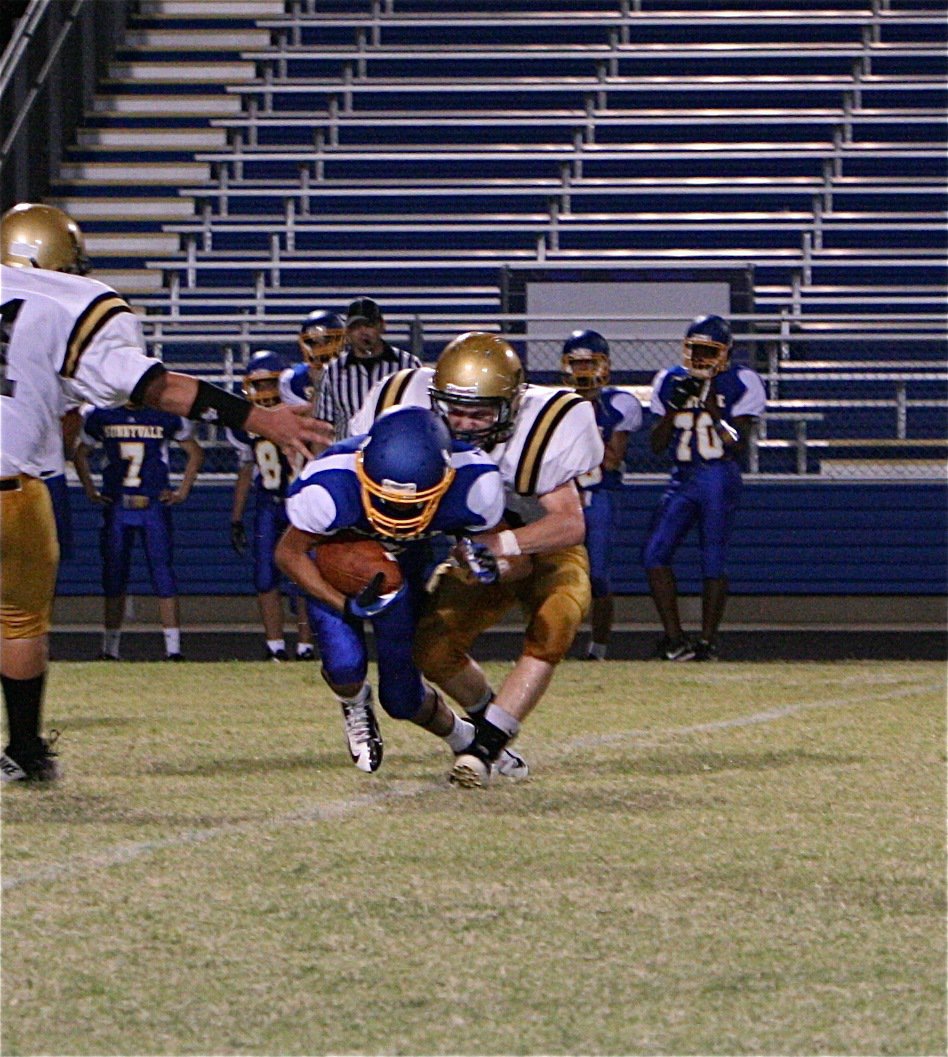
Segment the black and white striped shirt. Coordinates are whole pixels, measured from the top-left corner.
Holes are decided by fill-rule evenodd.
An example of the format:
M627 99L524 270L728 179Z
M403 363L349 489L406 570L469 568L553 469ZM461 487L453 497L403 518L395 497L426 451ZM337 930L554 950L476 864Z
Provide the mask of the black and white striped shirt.
M360 408L372 386L385 377L402 369L421 366L421 361L411 353L393 346L385 342L380 356L371 360L359 359L352 355L351 349L347 346L339 357L331 362L324 373L314 416L332 423L338 440L349 436L349 420Z

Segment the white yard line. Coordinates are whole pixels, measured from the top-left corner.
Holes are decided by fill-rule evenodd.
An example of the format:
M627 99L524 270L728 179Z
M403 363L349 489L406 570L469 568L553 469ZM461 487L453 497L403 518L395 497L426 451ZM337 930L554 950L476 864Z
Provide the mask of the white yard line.
M400 799L445 791L447 787L443 779L426 782L402 783L398 787L326 803L318 803L269 818L212 827L186 830L168 837L155 840L120 844L91 855L80 855L2 878L2 890L7 891L32 883L60 880L78 873L111 868L169 848L207 843L211 840L303 823L324 822L345 818L356 812ZM559 755L590 747L626 742L654 744L689 735L764 724L817 709L839 708L864 702L864 696L829 699L813 702L801 702L722 720L660 730L630 730L595 736L578 736L561 743ZM880 703L918 694L945 691L943 682L905 685L875 697Z

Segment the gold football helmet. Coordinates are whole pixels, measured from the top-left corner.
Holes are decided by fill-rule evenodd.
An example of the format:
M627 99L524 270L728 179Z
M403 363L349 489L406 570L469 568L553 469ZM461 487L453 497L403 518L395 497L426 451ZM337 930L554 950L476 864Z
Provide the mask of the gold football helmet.
M519 403L526 383L524 369L518 356L509 343L496 334L472 331L461 335L450 342L439 356L429 390L433 409L446 420L451 409L477 407L494 409L494 420L490 426L462 431L452 430L455 437L486 449L507 439L512 433Z
M8 210L0 220L0 250L3 264L16 267L31 267L82 275L87 274L89 267L83 235L77 223L63 211L55 207L40 204L20 203Z

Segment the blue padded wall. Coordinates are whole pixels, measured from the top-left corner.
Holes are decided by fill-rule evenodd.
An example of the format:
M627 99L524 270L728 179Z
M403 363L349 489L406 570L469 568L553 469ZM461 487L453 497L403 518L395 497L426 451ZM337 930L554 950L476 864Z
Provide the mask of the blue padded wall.
M948 490L941 484L752 483L746 484L730 553L731 593L758 595L798 594L909 595L943 595L948 587ZM226 487L196 486L188 502L175 509L176 570L182 595L253 594L250 557L241 559L229 547L229 527L232 490ZM658 483L626 486L619 495L613 589L619 594L646 594L648 589L639 561L639 550L663 487ZM58 592L64 595L95 595L100 593L98 539L99 514L77 487L70 490L76 555L61 565ZM700 592L700 571L697 547L690 539L679 552L676 570L682 592ZM130 594L149 594L150 587L140 550L136 548ZM252 530L249 512L244 524Z

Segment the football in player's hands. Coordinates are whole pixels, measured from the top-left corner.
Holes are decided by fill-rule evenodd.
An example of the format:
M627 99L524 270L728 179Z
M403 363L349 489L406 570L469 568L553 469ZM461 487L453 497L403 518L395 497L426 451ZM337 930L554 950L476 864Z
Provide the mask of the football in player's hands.
M355 596L364 590L379 573L382 577L379 594L384 595L400 589L403 582L401 570L396 559L380 541L347 533L341 533L317 544L314 551L315 564L323 578L335 589L348 596Z
M684 408L690 398L698 396L701 392L704 385L704 380L691 376L678 379L672 387L667 399L668 406L676 411Z

